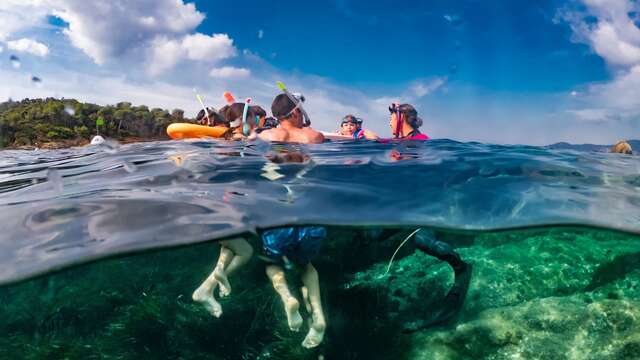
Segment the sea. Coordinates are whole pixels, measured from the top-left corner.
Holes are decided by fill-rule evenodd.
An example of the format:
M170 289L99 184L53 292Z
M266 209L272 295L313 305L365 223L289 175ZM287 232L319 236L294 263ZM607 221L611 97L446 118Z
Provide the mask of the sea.
M0 359L640 359L640 157L563 146L559 148L436 140L425 142L334 141L315 145L248 143L204 139L123 144L111 141L101 145L57 150L0 150ZM264 269L274 261L266 256L261 236L272 228L322 226L327 234L311 262L317 270L326 328L321 345L311 348L302 346L314 319L305 306L301 266L282 266L292 295L299 300L303 326L295 331L290 330L283 304ZM413 240L419 230L450 246L473 270L462 306L446 321L417 329L411 325L447 306L447 294L455 280L451 266L419 250ZM212 294L223 310L218 318L191 295L216 267L222 241L244 238L254 250L250 261L230 276L231 291L226 297L215 288Z

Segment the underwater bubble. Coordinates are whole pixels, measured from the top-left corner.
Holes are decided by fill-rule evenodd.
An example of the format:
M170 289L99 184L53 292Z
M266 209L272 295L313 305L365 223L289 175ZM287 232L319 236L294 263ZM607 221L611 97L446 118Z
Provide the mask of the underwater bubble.
M21 67L21 63L20 60L17 56L13 55L10 56L10 61L12 65L15 69L19 69Z
M136 165L126 160L123 160L123 168L129 173L133 173L137 171L138 169Z
M65 113L66 113L71 116L74 116L75 114L75 109L70 105L66 104L64 108Z
M63 181L62 177L56 169L50 168L47 171L47 181L51 183L53 190L57 192L58 193L62 193L63 191Z

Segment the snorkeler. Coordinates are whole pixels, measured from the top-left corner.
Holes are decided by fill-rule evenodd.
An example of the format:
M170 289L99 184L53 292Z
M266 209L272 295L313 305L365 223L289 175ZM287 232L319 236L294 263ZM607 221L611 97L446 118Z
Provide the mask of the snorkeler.
M323 340L326 327L326 322L321 302L319 278L316 270L311 261L318 252L322 243L326 237L326 228L319 226L294 226L267 230L261 235L264 252L270 262L266 267L266 272L283 303L289 327L293 331L298 331L304 322L299 311L300 301L291 294L286 279L284 269L298 269L304 286L302 291L305 307L311 316L311 320L308 333L302 343L302 347L309 348L317 347ZM280 122L280 127L260 132L259 137L263 140L302 143L321 143L324 139L322 134L308 127L304 127L305 122L300 98L292 98L287 94L279 94L272 103L272 113Z
M411 104L400 104L394 103L389 106L390 116L390 125L393 136L395 139L408 140L427 140L431 139L427 135L420 132L419 129L423 124L423 120L417 116L418 114L416 109Z
M198 124L202 125L219 126L224 126L225 122L224 118L213 108L207 106L207 115L205 115L204 109L200 110L196 116L196 120Z
M373 140L378 139L378 135L371 131L363 129L362 126L363 120L352 115L346 115L341 122L341 126L338 131L339 135L352 137L355 139L366 139Z
M274 141L300 143L322 143L325 137L319 132L305 125L303 114L300 108L302 101L297 99L297 103L290 99L288 95L284 94L279 94L274 100L272 104L272 112L279 122L279 127L263 131L258 135L262 140L269 141Z
M619 140L616 144L612 146L610 152L614 153L618 153L632 155L633 151L631 146L628 142L624 140Z
M406 331L415 331L433 325L445 322L458 313L464 302L472 274L472 266L462 260L460 256L451 245L436 239L435 233L425 228L421 228L414 234L414 242L418 248L425 253L447 263L453 268L455 276L454 284L445 297L444 306L434 311L428 319L420 319L404 327ZM428 136L420 132L419 128L423 122L416 110L411 104L393 104L389 107L390 115L390 127L395 140L415 140L420 141L429 140ZM400 160L403 158L395 158Z
M220 253L218 261L212 272L198 288L193 292L192 299L197 302L201 303L210 314L215 317L220 317L222 314L222 308L215 298L214 291L219 285L219 294L222 298L231 294L231 287L228 278L231 275L250 260L253 253L253 249L249 243L243 238L232 239L220 241Z

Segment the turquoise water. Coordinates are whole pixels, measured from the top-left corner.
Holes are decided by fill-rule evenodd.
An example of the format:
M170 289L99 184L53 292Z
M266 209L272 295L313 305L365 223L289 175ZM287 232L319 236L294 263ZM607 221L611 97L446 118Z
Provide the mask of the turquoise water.
M0 307L0 358L213 358L217 359L372 358L428 359L471 358L501 359L520 358L637 358L640 354L640 263L639 259L640 162L637 157L521 146L499 146L441 140L415 144L337 143L291 148L263 143L165 142L38 152L4 151L0 166L0 298L4 306ZM264 273L264 262L256 257L232 279L233 293L220 301L224 315L214 318L190 296L212 269L219 252L216 240L242 234L260 254L257 236L263 229L290 224L329 224L327 240L316 260L328 324L324 344L308 351L301 346L308 324L297 334L288 329L283 307ZM401 248L387 273L390 258L405 237L417 226L433 230L438 239L451 245L474 270L464 305L449 322L407 333L408 325L438 310L454 278L449 266L417 250L411 241ZM265 158L284 149L304 152L310 159L304 163L274 164ZM296 272L288 272L294 293L299 296Z

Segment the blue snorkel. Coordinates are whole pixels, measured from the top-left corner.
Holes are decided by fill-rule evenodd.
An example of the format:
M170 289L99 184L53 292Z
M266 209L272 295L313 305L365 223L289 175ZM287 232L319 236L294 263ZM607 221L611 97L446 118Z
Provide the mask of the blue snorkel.
M248 136L250 132L251 128L251 127L246 121L251 100L251 98L247 98L245 101L243 112L242 120L243 126L243 135Z

